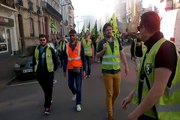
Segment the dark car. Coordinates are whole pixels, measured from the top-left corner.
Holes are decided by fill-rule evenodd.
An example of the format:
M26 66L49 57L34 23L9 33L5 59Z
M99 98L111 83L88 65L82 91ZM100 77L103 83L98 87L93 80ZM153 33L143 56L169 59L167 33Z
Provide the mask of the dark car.
M14 71L17 77L19 77L27 75L34 76L35 74L33 71L32 61L32 57L33 51L35 47L33 46L34 47L30 47L25 50L25 52L24 52L17 57L16 59L16 63L14 65Z

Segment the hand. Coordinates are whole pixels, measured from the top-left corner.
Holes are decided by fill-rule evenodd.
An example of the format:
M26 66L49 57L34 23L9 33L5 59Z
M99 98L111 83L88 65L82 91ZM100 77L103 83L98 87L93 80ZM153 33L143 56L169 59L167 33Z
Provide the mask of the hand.
M67 75L65 71L64 73L64 77L67 77Z
M128 115L128 120L138 120L138 116L136 116L133 112Z
M86 72L84 70L82 73L82 78L84 79L86 75Z
M105 42L103 45L103 50L106 50L107 47Z
M124 109L126 109L128 104L131 102L131 98L128 96L124 98L121 102L121 107Z

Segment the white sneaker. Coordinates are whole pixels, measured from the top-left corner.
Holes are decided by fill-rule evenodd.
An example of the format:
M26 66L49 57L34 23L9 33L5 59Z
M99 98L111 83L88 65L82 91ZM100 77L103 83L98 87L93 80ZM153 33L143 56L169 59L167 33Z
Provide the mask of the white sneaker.
M72 97L72 101L75 101L76 99L76 95L75 93Z
M75 106L77 107L76 108L77 112L80 112L81 110L81 105L79 104Z

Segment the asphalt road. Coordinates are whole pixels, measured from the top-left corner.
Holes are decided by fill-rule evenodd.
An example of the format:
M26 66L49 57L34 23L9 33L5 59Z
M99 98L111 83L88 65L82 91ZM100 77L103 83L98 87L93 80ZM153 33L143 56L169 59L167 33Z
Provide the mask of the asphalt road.
M67 80L63 76L62 70L60 68L56 71L55 76L55 80L53 98L53 103L51 109L51 113L48 117L43 114L43 104L44 100L43 97L43 93L38 83L34 80L30 82L13 84L8 86L0 92L0 120L106 120L105 92L104 86L103 82L101 78L101 71L100 64L94 63L92 66L92 74L90 78L83 80L82 93L82 112L75 112L75 103L71 99L72 95L67 85ZM114 109L114 116L115 120L126 120L128 113L135 107L131 104L127 110L123 110L120 105L122 98L126 96L130 91L133 87L136 80L136 75L133 63L128 56L128 60L130 65L130 73L126 78L124 75L124 69L122 69L121 95L118 98L115 104Z

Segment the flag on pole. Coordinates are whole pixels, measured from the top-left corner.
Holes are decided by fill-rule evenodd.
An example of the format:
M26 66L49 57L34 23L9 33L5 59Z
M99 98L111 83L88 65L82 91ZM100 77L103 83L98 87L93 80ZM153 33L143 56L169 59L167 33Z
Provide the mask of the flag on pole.
M113 28L113 35L116 37L118 33L119 30L118 29L117 20L115 14L113 14L109 22L112 26Z
M90 20L89 23L87 27L87 30L90 31Z
M95 36L96 40L98 36L97 25L97 20L96 20L93 28L91 32L91 34Z

